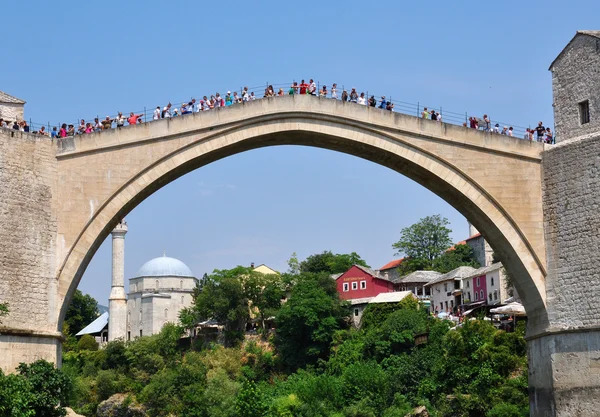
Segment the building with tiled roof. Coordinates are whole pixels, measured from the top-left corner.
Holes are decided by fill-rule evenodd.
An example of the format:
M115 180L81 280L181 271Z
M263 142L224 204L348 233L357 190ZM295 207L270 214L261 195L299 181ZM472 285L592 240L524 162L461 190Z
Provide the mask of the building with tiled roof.
M441 312L455 312L462 303L462 279L468 276L474 272L475 268L468 266L462 266L440 276L423 286L430 289L431 299L431 310Z
M25 101L16 97L10 95L0 90L0 118L7 121L23 120L24 116L24 109Z
M354 265L336 279L337 289L342 299L347 300L370 297L373 297L383 292L390 292L394 290L394 284L383 276L377 271L358 265Z
M379 269L381 275L388 279L393 281L399 277L399 268L401 264L405 258L400 259L392 260Z

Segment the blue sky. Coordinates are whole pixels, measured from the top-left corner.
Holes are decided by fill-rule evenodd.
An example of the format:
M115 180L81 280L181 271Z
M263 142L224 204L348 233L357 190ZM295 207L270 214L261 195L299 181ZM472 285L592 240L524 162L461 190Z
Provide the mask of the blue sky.
M551 77L548 66L578 29L598 29L600 2L587 2L582 9L564 1L444 2L317 2L239 1L212 2L106 1L101 2L23 1L3 4L3 31L15 35L4 39L0 89L27 101L25 117L39 123L69 121L175 103L194 97L250 86L312 78L328 85L334 82L409 102L481 117L483 113L516 126L534 125L540 120L552 125ZM301 258L320 251L357 252L373 267L379 267L395 257L390 245L398 239L400 230L426 215L440 213L450 219L455 241L467 236L467 221L454 209L427 190L396 173L358 158L314 148L274 147L243 153L214 163L180 178L146 200L127 217L130 229L126 242L126 278L132 277L145 261L165 252L184 261L199 276L216 268L229 268L239 264L264 263L283 271L290 254L295 251ZM110 240L96 253L79 287L105 304L110 290Z

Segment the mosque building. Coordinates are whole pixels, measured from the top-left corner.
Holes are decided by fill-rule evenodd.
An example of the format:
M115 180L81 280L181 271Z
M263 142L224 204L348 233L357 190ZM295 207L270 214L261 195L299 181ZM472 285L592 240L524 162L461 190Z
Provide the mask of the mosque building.
M128 228L126 223L123 219L112 232L112 279L108 313L104 313L78 333L77 336L88 334L96 337L100 343L119 339L130 340L136 337L159 333L162 327L168 322L177 323L179 313L183 308L191 306L193 297L193 292L198 282L189 268L180 260L165 255L149 260L140 268L135 277L129 279L129 293L125 294L124 267L124 241Z

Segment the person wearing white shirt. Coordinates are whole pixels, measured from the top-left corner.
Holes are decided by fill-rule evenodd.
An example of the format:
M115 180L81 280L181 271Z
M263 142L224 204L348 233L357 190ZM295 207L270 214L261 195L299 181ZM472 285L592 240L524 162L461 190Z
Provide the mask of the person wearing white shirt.
M161 107L157 106L153 113L153 120L159 120L160 118L160 112L161 114L160 108Z
M331 93L331 98L337 100L338 96L337 95L337 85L338 84L334 83L330 91Z
M368 104L366 102L365 93L363 92L358 98L357 103L360 105L364 105Z

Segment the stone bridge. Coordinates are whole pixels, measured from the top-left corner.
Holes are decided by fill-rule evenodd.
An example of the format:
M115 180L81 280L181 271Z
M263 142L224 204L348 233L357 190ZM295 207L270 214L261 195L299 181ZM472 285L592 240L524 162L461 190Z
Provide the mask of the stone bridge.
M120 219L158 189L192 170L239 152L274 145L301 145L325 148L354 155L393 169L417 182L447 201L479 229L504 263L524 301L529 320L530 382L533 415L559 415L562 403L600 391L600 368L595 368L590 382L582 382L579 372L599 359L600 341L594 328L596 321L559 305L579 296L577 291L563 297L559 248L577 243L561 241L563 211L568 211L561 202L560 174L554 175L563 155L536 143L335 100L297 95L265 99L240 105L65 139L60 150L47 139L12 131L0 132L0 179L3 185L0 195L0 302L9 302L11 312L0 324L0 366L10 371L20 362L42 358L60 362L61 330L67 305L94 253ZM579 191L576 175L565 179ZM577 339L579 344L572 349L567 341ZM585 344L592 338L598 345Z

